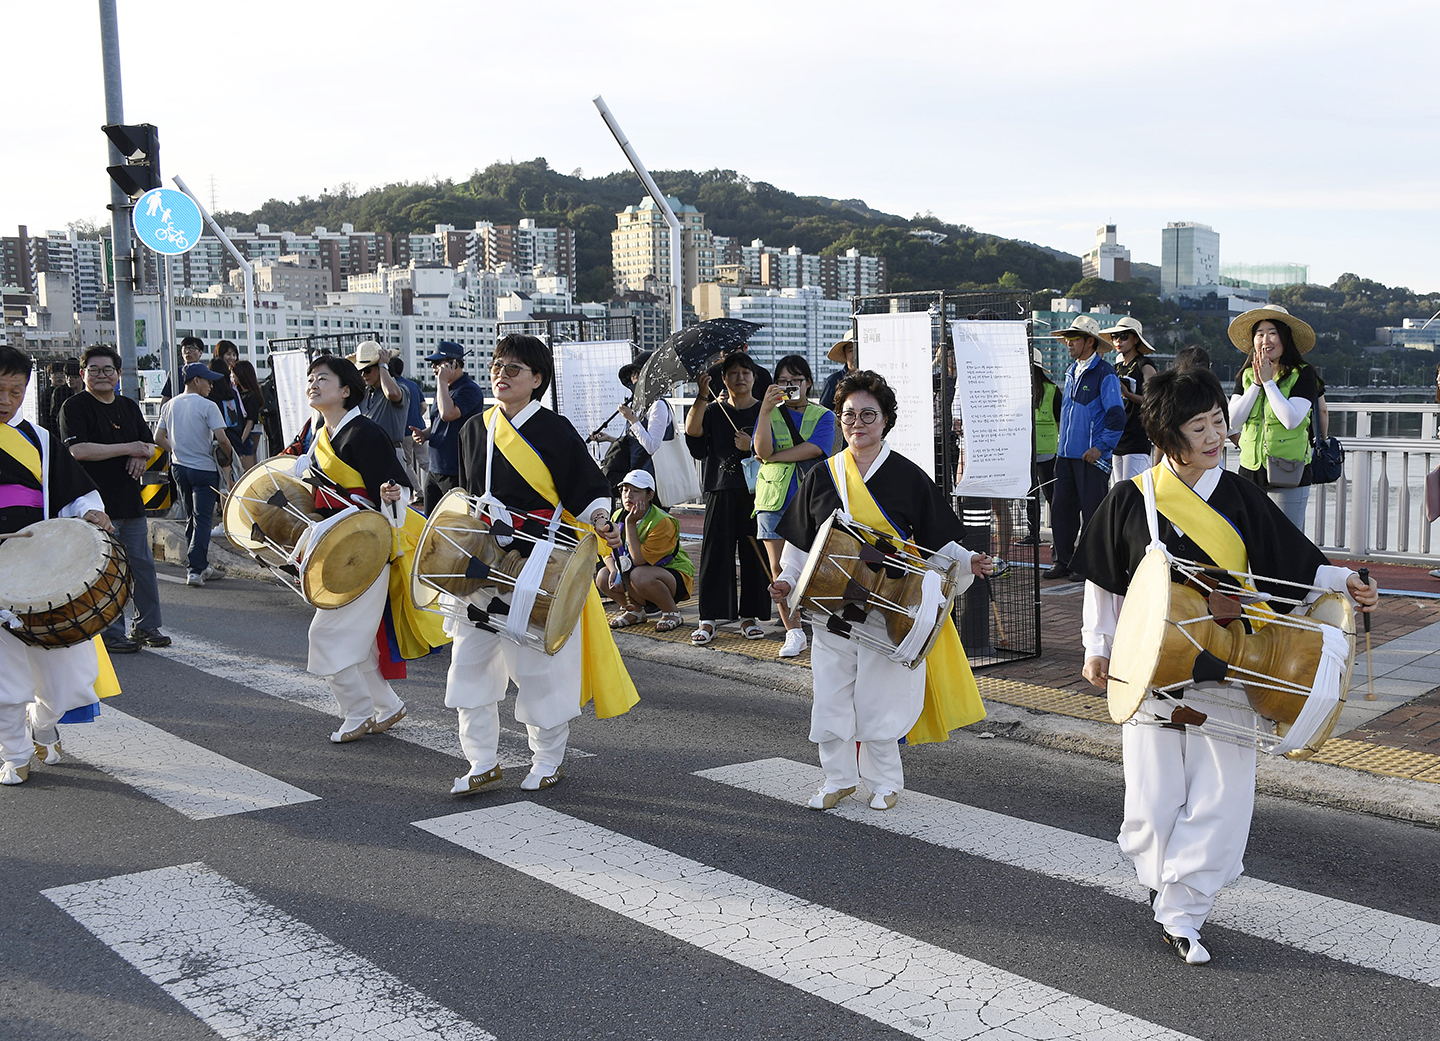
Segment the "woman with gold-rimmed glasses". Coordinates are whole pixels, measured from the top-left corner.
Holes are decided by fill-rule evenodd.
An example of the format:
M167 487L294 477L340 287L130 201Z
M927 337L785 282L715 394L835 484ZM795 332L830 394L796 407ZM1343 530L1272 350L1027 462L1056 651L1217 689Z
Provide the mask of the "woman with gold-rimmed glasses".
M813 809L828 810L855 791L861 779L868 785L872 809L892 809L904 784L898 741L903 736L911 743L945 740L950 729L983 719L984 710L953 625L947 623L930 656L913 670L872 648L815 626L812 653L814 696L809 739L817 743L825 780L808 804ZM840 509L859 522L915 547L931 568L943 572L955 561L968 563L969 576L990 574L992 558L960 546L961 525L944 493L925 471L884 443L897 418L895 393L880 374L863 370L845 376L836 387L835 410L847 448L807 474L776 529L785 540L781 574L769 590L777 603L791 594L820 528Z

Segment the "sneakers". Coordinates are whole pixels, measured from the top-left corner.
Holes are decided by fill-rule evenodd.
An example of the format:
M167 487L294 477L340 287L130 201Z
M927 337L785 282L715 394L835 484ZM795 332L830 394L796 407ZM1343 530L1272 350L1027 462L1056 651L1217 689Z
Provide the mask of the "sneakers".
M894 808L898 801L898 793L887 791L878 791L873 794L869 804L870 808L877 810L886 810Z
M201 574L200 577L205 581L213 582L222 580L227 577L226 573L223 569L212 566L207 566Z
M205 581L203 575L192 571L187 574L187 586L203 587Z
M1162 927L1162 937L1165 943L1173 949L1177 956L1190 965L1198 965L1207 963L1211 960L1211 956L1198 937L1193 940L1187 937L1172 935Z
M161 648L170 646L172 642L171 638L165 635L157 629L144 629L134 626L130 631L129 636L130 640L141 646L156 648Z
M782 648L778 651L778 658L790 658L797 657L808 648L808 640L802 628L787 630Z
M828 810L834 808L842 799L849 798L857 789L853 786L838 790L833 790L823 786L811 797L807 805L812 810Z
M102 642L108 653L113 654L127 654L139 652L141 644L132 639L121 635L113 635L107 631L102 637Z
M397 711L385 718L372 721L370 733L383 733L407 716L407 709L403 701Z

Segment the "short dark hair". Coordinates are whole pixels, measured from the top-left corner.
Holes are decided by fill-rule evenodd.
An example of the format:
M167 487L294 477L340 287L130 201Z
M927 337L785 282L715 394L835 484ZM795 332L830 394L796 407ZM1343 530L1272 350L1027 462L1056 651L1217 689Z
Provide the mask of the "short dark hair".
M553 380L553 356L543 341L532 335L512 333L501 338L494 349L493 358L509 357L526 366L542 377L541 384L531 392L531 400L541 400Z
M28 382L33 370L33 361L29 355L18 349L8 345L0 345L0 376L6 376L23 375Z
M747 369L753 374L758 373L759 367L753 358L743 350L737 350L725 356L719 363L718 370L723 380L724 373L733 367L742 367Z
M199 337L191 335L181 339L179 346L182 351L188 347L192 347L203 354L205 349L203 341Z
M316 357L307 368L307 376L318 367L323 365L335 375L344 389L349 391L349 397L343 400L347 409L359 406L364 399L368 389L363 378L353 363L342 357L326 353Z
M1197 344L1184 347L1178 351L1169 367L1173 369L1202 368L1208 369L1212 366L1209 353L1203 346Z
M888 435L897 420L897 401L895 393L883 376L872 370L859 370L843 377L837 385L834 395L833 408L837 421L846 399L853 394L860 392L868 392L874 396L885 419L882 436Z
M81 357L81 363L82 367L87 365L93 356L105 356L111 359L117 369L122 368L123 362L118 350L107 344L98 344L86 348Z
M227 339L222 339L216 342L214 354L218 358L226 353L233 352L238 356L240 353L237 345L233 342Z
M1287 322L1263 318L1252 324L1251 335L1252 344L1251 351L1253 355L1253 339L1255 331L1262 322L1270 322L1276 329L1282 344L1282 353L1277 366L1281 377L1305 364L1302 356L1295 343L1293 332Z
M781 369L787 369L808 381L813 385L814 381L813 374L808 361L802 354L791 354L783 357L776 362L773 374L774 381L779 382Z
M1229 423L1228 400L1217 376L1208 368L1193 367L1182 369L1166 369L1146 381L1141 411L1142 424L1148 437L1162 452L1173 460L1181 460L1189 444L1181 428L1190 421L1219 407Z

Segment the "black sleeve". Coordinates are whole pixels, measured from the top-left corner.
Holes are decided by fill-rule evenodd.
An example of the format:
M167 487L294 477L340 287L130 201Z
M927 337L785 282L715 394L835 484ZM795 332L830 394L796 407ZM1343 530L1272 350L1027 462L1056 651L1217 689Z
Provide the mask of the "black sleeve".
M702 433L698 436L685 433L685 440L688 451L693 458L704 461L707 457L709 445L709 424L710 412L714 406L706 405L706 410L702 417Z
M1243 377L1248 366L1248 362L1241 365L1237 371L1233 395L1241 396L1245 393L1245 389Z
M1300 398L1313 403L1320 393L1320 383L1317 371L1313 366L1306 364L1301 367L1299 375L1288 396L1294 398Z
M362 416L357 416L346 426L359 425L336 451L343 460L359 472L364 480L366 494L377 507L381 504L380 487L390 481L407 488L411 487L410 481L387 434L376 424Z
M49 498L52 516L65 506L86 493L98 490L93 480L80 463L73 458L57 437L51 436L49 440L49 455L48 468ZM41 438L45 437L48 431L36 431Z
M547 426L553 439L554 456L545 460L551 471L563 506L580 521L588 523L590 517L580 515L596 499L610 500L612 496L611 488L603 473L589 452L583 439L567 418L551 412Z
M785 541L803 550L809 550L819 529L839 505L839 498L828 466L815 466L802 478L798 489L777 525L777 531Z
M76 443L86 443L96 441L93 429L93 413L84 407L79 396L73 396L62 404L56 417L56 427L54 431L60 440L67 447Z
M915 495L912 540L925 551L933 551L951 541L962 543L963 526L953 509L948 498L942 489L925 475L917 467L913 487Z
M1130 480L1111 489L1084 527L1070 565L1070 570L1113 594L1124 595L1149 543L1148 528L1144 517L1143 496ZM1162 516L1157 519L1163 533L1169 522Z
M483 412L478 412L463 422L459 436L458 469L457 485L476 495L483 493L485 478L485 468L488 433Z

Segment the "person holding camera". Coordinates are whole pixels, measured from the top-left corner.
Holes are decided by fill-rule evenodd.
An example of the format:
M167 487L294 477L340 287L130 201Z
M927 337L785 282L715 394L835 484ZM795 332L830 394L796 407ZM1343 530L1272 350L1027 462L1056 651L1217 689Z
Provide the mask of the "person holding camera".
M754 435L754 454L763 461L756 482L754 515L756 519L758 538L764 543L771 575L779 575L784 541L776 529L781 516L797 492L801 478L821 460L832 454L835 434L834 413L808 400L814 384L810 367L803 355L793 354L779 359L774 374L774 381L762 397ZM779 657L796 657L809 646L798 615L784 601L777 604L786 633Z

